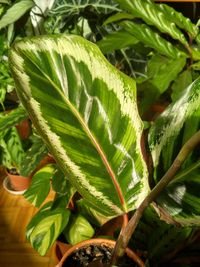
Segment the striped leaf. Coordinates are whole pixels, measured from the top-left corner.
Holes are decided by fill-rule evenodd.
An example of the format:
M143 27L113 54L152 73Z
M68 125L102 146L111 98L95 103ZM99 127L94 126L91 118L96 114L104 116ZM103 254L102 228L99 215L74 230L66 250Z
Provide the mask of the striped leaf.
M31 146L26 152L26 156L22 163L21 164L20 169L20 173L21 175L26 177L31 175L36 169L41 161L48 153L48 151L44 143L41 138L34 136L32 145Z
M90 204L94 208L105 215L115 216L134 209L138 206L149 191L147 178L148 174L146 166L142 156L140 142L143 126L138 114L136 102L135 82L108 63L97 47L79 36L65 35L50 36L26 39L15 44L11 52L10 57L12 71L16 84L18 94L23 104L27 110L35 126L65 175L69 178L71 183Z
M161 54L171 58L177 58L186 55L181 51L179 50L169 42L163 38L156 32L153 30L148 26L144 24L140 24L133 22L130 21L126 21L119 24L124 28L125 32L126 31L140 41L150 47L154 49Z
M170 19L170 21L174 23L181 29L185 30L188 34L190 37L194 39L197 35L199 31L197 26L196 25L192 23L190 19L185 17L181 12L178 12L173 8L168 5L164 4L159 4L161 5L157 5L157 8L161 10L165 15L166 17Z
M3 114L3 116L0 116L0 132L7 130L14 126L20 122L26 119L28 116L24 108L20 106L19 107L6 114Z
M149 144L153 161L155 171L154 172L154 177L156 182L160 179L163 174L168 170L180 149L192 135L200 129L200 79L196 79L182 94L181 97L170 105L158 118L155 122L150 131L149 138ZM198 161L200 157L199 152L199 147L197 147L185 161L182 167L182 173L177 175L178 178L171 182L157 200L160 205L176 220L183 224L200 224L200 205L199 198L200 182ZM195 165L191 165L196 161Z
M24 197L31 203L36 207L40 207L40 206L46 198L49 193L50 189L50 180L52 177L56 169L56 165L54 164L51 164L47 165L35 173L32 179L30 187L26 191L24 194Z
M66 226L69 220L70 215L70 211L65 209L59 208L55 209L51 209L51 202L48 202L32 219L27 228L26 232L26 236L29 241L35 250L37 250L41 256L44 256L48 250L53 244L63 230Z
M152 25L158 28L162 33L166 33L170 35L173 39L178 40L185 46L189 46L186 39L181 31L176 27L175 23L170 20L170 16L167 17L165 13L160 11L156 3L155 5L151 0L136 0L132 1L128 0L116 0L120 5L123 8L129 11L133 14L133 16L143 19L148 25Z

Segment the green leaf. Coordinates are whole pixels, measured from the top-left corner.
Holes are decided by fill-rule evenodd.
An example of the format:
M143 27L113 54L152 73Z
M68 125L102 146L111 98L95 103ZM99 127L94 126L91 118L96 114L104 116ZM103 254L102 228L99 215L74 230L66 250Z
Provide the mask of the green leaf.
M172 91L173 91L171 95L172 100L175 101L180 97L184 89L185 90L192 82L192 75L191 70L185 70L179 75L175 81L172 86Z
M115 50L124 48L128 46L130 46L139 42L134 36L123 30L121 30L107 35L101 40L97 42L97 44L103 53L107 53L111 52Z
M148 26L144 24L139 24L134 22L126 21L119 24L126 30L126 31L134 36L134 37L148 46L154 49L161 54L171 58L178 58L186 55L181 51L179 50L169 42L163 38L156 32L153 30Z
M158 54L156 54L152 56L152 58L148 61L147 68L147 72L146 74L148 78L147 82L143 82L145 83L139 85L138 87L142 92L142 96L140 102L140 112L143 113L148 110L148 109L169 87L171 83L175 80L177 76L183 68L185 66L186 60L184 57L182 57L178 59L170 59L165 57Z
M120 5L121 7L130 11L133 16L143 19L147 24L152 25L156 27L163 33L167 33L173 38L180 41L183 45L188 46L187 40L186 39L183 34L170 19L170 17L165 14L166 13L160 11L159 6L158 6L150 0L136 0L132 1L126 0L116 0Z
M51 164L47 165L35 173L32 179L30 187L29 187L24 194L24 197L31 203L36 207L40 207L40 206L46 198L48 196L50 189L50 180L52 177L56 169L56 165L54 164Z
M177 179L170 183L167 187L158 198L156 201L162 207L178 222L183 225L193 225L200 226L200 200L199 196L200 184L200 160L194 164L187 168L179 174L177 175Z
M168 5L164 4L159 4L161 5L157 5L157 8L161 10L165 15L166 18L169 18L170 21L174 23L181 29L185 30L189 35L191 37L194 39L197 35L199 31L197 26L196 25L192 23L190 19L185 17L181 12L178 12L173 8Z
M4 115L0 117L0 132L6 130L7 130L14 126L18 123L26 119L28 116L24 108L20 106L19 107Z
M53 203L47 203L32 219L27 228L26 232L26 236L29 241L35 250L42 256L44 256L51 247L60 234L66 226L69 220L70 215L70 211L65 209L59 208L51 210L51 204Z
M111 16L104 21L103 25L106 25L111 23L120 21L126 19L126 20L129 19L130 19L130 20L134 18L134 16L128 13L123 13L123 12L121 13L117 13Z
M20 172L22 176L30 176L35 170L38 166L41 161L48 153L48 151L41 138L37 137L35 137L32 145L28 151L26 151L26 156L22 163L20 167Z
M78 201L77 200L76 204L78 208L79 213L84 216L87 220L91 222L95 225L99 227L100 226L101 226L105 223L111 219L107 216L104 216L100 213L94 209L90 207L90 205L84 200L86 199L82 199Z
M0 29L1 29L16 21L21 17L29 10L35 5L33 1L31 0L22 0L12 5L12 7L8 9L4 16L1 18L0 23Z
M190 66L195 70L200 70L200 61L197 62Z
M184 91L180 98L178 99L170 105L168 107L156 120L153 126L151 127L149 135L149 145L152 157L155 170L155 179L158 179L157 169L160 167L157 165L162 164L165 173L168 169L172 163L175 157L184 143L198 130L199 126L199 115L200 111L199 107L200 99L200 77L184 90ZM182 136L179 136L182 130ZM163 174L161 172L159 177ZM174 148L176 151L175 153Z
M70 191L70 188L71 186L68 179L64 175L61 171L62 170L56 169L53 176L52 177L52 187L55 192L61 195L66 194L66 192Z
M6 144L7 150L10 155L11 159L11 166L16 168L19 171L20 166L25 157L25 153L18 133L16 128L14 127L12 127L5 136L4 139L4 140ZM4 165L7 167L9 166ZM10 166L9 167L10 169Z
M95 232L93 228L89 222L82 216L80 215L76 215L78 216L71 216L70 218L70 222L64 230L63 233L67 240L70 244L74 245L82 241L89 239L93 236Z
M112 66L101 53L97 46L80 37L71 35L55 35L26 39L15 44L10 55L11 66L19 97L26 108L36 128L51 152L59 166L70 182L90 204L93 208L107 216L117 216L135 208L139 205L148 192L148 174L141 150L140 143L143 126L138 114L136 102L135 82Z
M174 102L156 119L155 123L150 130L149 139L149 146L150 148L154 166L154 176L156 183L167 170L168 170L175 158L181 148L191 136L199 130L200 124L200 79L198 79L184 90L180 98ZM157 201L175 220L184 225L200 224L200 212L199 193L200 187L199 166L195 164L195 167L191 164L199 161L199 148L197 147L188 157L182 166L181 173L176 176L182 179L176 179L168 185L163 193L162 192Z

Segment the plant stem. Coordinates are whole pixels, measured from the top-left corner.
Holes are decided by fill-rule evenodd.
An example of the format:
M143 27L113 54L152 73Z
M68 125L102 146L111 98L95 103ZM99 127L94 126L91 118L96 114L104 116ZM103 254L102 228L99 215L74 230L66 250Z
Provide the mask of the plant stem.
M185 143L169 169L154 188L152 190L142 202L133 215L128 224L120 233L114 249L112 257L111 266L113 265L117 265L117 263L118 259L124 255L125 250L128 245L129 241L137 226L142 216L144 211L149 205L153 200L155 200L162 191L169 183L174 177L177 172L180 168L182 164L190 153L200 142L200 131L196 133Z

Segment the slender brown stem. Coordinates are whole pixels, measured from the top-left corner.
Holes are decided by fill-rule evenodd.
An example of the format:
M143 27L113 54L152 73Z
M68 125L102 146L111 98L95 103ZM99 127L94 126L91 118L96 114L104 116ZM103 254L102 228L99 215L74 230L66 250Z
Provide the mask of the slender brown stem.
M166 173L152 190L142 202L130 220L128 224L120 233L113 252L111 266L113 265L117 265L117 260L118 262L119 257L123 256L126 248L127 247L131 237L135 230L144 211L149 205L153 200L155 200L162 191L174 177L177 172L180 168L182 164L190 153L200 142L200 131L199 131L191 137L184 145L175 159L173 163L169 169Z

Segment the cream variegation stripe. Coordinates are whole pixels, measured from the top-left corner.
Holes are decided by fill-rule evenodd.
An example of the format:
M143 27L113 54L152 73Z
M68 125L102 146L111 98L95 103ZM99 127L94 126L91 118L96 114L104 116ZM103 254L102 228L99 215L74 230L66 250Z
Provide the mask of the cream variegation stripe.
M153 136L149 138L149 143L152 157L153 163L155 167L158 165L161 152L163 148L167 143L170 139L172 137L178 135L179 132L183 125L189 116L190 117L199 107L200 109L200 92L198 95L195 100L196 101L192 101L193 86L198 82L200 83L200 79L197 81L195 81L188 87L184 95L177 101L175 105L174 104L163 112L159 119L167 117L168 118L172 117L172 113L174 115L172 120L164 127L160 130L159 134L159 138L156 141L156 143L152 143L152 140ZM199 84L199 92L200 90L200 86ZM194 94L193 98L194 96L195 98L195 92ZM155 133L155 128L154 131Z

